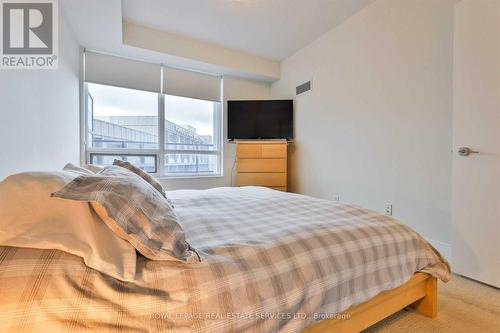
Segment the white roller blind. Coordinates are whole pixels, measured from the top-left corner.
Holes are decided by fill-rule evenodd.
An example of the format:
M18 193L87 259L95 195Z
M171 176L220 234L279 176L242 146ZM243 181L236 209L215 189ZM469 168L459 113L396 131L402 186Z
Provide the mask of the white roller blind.
M164 93L166 94L199 99L220 102L221 98L221 77L178 69L168 67L164 67Z
M85 51L85 81L102 84L154 92L160 92L161 84L161 66L159 65L118 57Z

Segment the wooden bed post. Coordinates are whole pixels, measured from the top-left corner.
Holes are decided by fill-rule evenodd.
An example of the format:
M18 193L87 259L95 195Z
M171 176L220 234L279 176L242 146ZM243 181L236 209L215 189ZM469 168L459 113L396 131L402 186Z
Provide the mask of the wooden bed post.
M426 296L411 305L416 311L423 315L434 319L437 315L437 278L433 277L426 280Z

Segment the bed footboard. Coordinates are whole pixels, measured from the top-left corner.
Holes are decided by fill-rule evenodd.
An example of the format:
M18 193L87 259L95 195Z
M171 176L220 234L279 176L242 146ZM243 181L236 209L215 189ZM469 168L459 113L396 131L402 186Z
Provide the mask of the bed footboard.
M337 333L358 332L376 323L409 305L416 309L420 313L428 317L434 318L437 314L437 279L425 273L416 273L409 281L397 288L387 291L381 293L372 299L347 310L344 313L348 315L350 319L326 319L316 323L306 328L302 333L322 333L335 332Z

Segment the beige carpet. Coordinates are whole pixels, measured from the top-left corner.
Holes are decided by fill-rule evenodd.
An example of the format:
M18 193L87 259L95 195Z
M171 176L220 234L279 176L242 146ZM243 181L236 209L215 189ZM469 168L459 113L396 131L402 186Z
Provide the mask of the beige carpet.
M363 333L391 333L395 332L402 333L488 333L500 333L500 290L453 274L451 281L445 284L440 282L438 286L439 295L438 302L438 315L436 319L431 319L423 316L412 310L408 311L402 310L381 322L363 331Z

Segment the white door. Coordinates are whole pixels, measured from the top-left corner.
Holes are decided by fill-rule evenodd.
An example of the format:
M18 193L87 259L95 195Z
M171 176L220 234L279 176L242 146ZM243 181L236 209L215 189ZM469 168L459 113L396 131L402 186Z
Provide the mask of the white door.
M452 249L452 270L457 273L500 288L500 0L462 0L455 5L454 60L454 80L453 159L453 201L452 214L453 226ZM460 147L466 147L478 152L467 155L467 149L462 149L463 157L459 153Z

